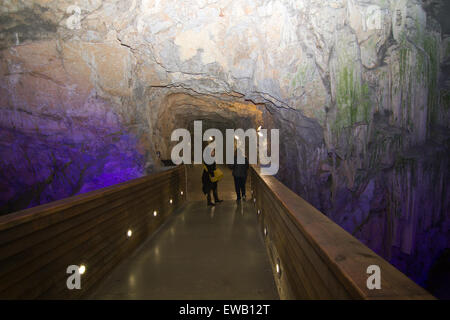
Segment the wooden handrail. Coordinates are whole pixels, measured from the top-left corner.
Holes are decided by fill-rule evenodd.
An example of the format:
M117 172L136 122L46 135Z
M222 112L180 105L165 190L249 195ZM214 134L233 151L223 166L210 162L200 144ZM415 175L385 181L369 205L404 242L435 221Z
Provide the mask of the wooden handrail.
M267 234L265 241L274 270L277 285L281 298L286 299L435 299L430 294L331 220L284 185L274 177L261 175L259 168L252 166L250 171L252 190L252 194L258 215L261 229ZM381 274L381 289L368 289L367 284L368 277L367 268L372 265L380 266ZM275 270L278 263L279 273Z
M109 272L160 226L174 210L186 200L187 191L185 166L180 166L166 171L113 186L0 217L0 299L77 298L85 296ZM266 231L265 240L273 267L280 297L286 299L434 299L431 295L320 212L273 177L260 175L258 168L252 167L250 174L252 189L261 229ZM87 271L82 277L81 290L69 290L66 286L66 268L72 265L86 264ZM369 290L365 284L369 275L365 272L370 265L378 265L381 270L381 289ZM132 229L132 237L128 238L126 234L128 229ZM278 263L280 274L275 271ZM156 209L157 216L152 215Z
M84 296L110 271L135 248L152 234L170 215L178 207L186 200L186 191L185 166L179 166L172 169L105 188L21 211L0 217L0 299L50 299L55 298L62 299L79 298ZM68 290L65 280L70 276L66 272L67 266L85 264L87 271L81 278L81 289ZM126 232L132 229L132 236L128 237ZM158 211L155 217L153 211Z

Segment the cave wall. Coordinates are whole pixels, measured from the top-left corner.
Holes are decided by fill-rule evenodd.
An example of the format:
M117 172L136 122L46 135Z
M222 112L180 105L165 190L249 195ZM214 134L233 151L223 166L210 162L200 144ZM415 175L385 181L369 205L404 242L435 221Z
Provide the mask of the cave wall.
M450 244L449 180L450 33L444 12L449 9L445 1L387 0L263 0L259 1L215 0L187 1L131 0L7 0L0 9L0 155L2 168L0 173L1 209L4 213L112 184L158 170L161 155L166 158L170 148L165 138L171 129L188 123L183 119L208 117L216 122L232 114L239 125L263 122L265 128L280 128L280 170L277 177L344 228L424 286L432 264Z
M2 212L9 212L44 203L142 176L144 169L143 147L138 135L133 132L132 121L123 111L117 111L121 101L116 102L95 89L95 85L105 93L130 95L131 89L120 82L127 82L126 75L131 63L128 52L120 48L83 46L87 44L60 44L53 40L46 40L12 48L2 52L2 77L0 81L1 102L0 115L1 142L0 147L1 162L0 181L1 194L0 205ZM111 68L108 59L121 59ZM100 55L105 49L109 52L108 56Z

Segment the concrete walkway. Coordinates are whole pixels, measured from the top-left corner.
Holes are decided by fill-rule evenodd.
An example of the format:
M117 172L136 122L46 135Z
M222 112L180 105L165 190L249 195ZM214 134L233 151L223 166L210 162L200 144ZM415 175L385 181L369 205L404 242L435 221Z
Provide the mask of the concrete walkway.
M257 226L257 220L251 202L225 201L215 207L206 207L206 200L189 202L169 219L155 235L149 239L128 258L124 261L106 278L89 298L94 299L279 299L263 240ZM222 194L231 196L230 185L227 190L222 190ZM230 179L230 171L225 171L226 179Z

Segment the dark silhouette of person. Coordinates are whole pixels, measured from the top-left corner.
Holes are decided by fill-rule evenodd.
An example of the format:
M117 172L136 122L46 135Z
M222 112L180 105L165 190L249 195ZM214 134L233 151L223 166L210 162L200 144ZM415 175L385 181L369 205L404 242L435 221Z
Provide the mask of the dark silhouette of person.
M211 164L210 165L206 164L203 170L202 179L202 190L205 195L206 195L207 199L207 205L210 206L214 206L214 205L223 201L219 199L217 189L217 182L212 182L210 178L214 177L214 172L216 169L216 164L215 162ZM214 198L214 203L211 202L211 191L212 191Z
M216 169L216 162L214 161L213 163L209 165L205 163L204 166L202 177L202 190L205 195L206 193L207 199L207 205L210 206L214 206L214 205L223 201L219 199L217 190L218 182L216 181L214 182L210 179L214 177L214 172ZM214 198L214 203L211 202L211 191L212 191ZM213 150L211 154L214 158L215 154L215 150Z
M240 151L235 151L234 158L234 164L229 167L232 169L232 174L234 179L235 189L237 197L237 201L240 201L242 195L243 200L246 200L246 189L245 185L246 185L247 174L249 167L249 162L246 156L241 153L245 160L245 164L238 164L237 161L238 156L238 152L242 152Z

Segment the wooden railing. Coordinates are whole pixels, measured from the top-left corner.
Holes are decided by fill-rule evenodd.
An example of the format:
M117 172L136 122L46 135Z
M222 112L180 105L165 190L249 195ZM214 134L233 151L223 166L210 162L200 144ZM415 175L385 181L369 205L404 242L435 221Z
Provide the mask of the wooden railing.
M123 259L154 232L186 199L187 188L185 166L180 166L166 171L106 188L0 217L0 299L28 299L79 298L85 296ZM256 212L272 264L279 294L282 299L434 299L431 295L320 212L273 177L260 175L258 168L252 167L250 171L252 194ZM69 276L66 272L69 265L85 265L86 271L81 277L81 289L68 290L66 281ZM380 266L381 274L381 289L367 289L367 268L372 265ZM126 233L132 231L130 238Z
M102 189L25 210L0 217L0 299L66 299L83 297L124 258L153 233L186 198L186 187L185 166L180 166L166 171ZM70 275L65 272L70 265L85 265L86 271L81 277L81 289L69 290L65 282ZM127 230L131 230L130 237Z
M320 212L272 176L261 176L258 168L252 167L250 171L253 201L260 225L272 265L279 293L281 299L434 299L431 295L398 270ZM379 266L381 273L381 289L368 290L367 283L368 276L367 268L372 265Z

